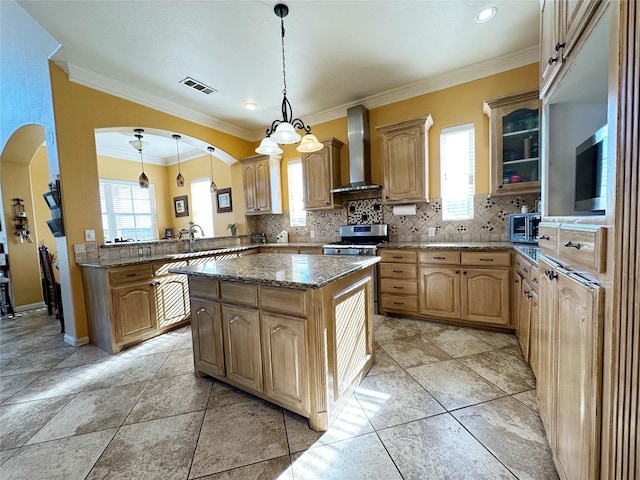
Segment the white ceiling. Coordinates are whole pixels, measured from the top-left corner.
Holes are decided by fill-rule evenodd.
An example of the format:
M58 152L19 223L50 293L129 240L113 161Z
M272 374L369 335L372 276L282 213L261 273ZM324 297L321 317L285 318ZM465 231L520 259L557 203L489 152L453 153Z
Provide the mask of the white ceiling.
M273 120L281 118L282 74L280 19L272 12L276 2L252 0L237 1L114 1L22 0L17 2L63 46L51 59L68 72L70 80L251 140L259 140ZM470 0L374 1L288 0L289 14L284 20L287 88L294 115L312 124L344 116L347 106L362 103L371 108L537 61L539 30L539 0ZM188 75L218 91L208 96L179 84ZM487 24L475 24L473 17L484 6L497 6L497 16ZM160 158L175 157L175 143L171 138ZM249 100L260 105L256 111L247 111L242 105ZM122 141L122 151L132 148L125 143L133 136L128 129L129 138Z

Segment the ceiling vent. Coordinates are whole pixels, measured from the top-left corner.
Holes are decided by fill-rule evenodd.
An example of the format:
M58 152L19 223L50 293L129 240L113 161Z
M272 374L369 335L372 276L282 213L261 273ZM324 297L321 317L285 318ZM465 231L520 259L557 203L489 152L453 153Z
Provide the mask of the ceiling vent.
M190 77L186 77L186 78L180 81L180 83L188 87L208 95L218 91L213 88L208 86Z

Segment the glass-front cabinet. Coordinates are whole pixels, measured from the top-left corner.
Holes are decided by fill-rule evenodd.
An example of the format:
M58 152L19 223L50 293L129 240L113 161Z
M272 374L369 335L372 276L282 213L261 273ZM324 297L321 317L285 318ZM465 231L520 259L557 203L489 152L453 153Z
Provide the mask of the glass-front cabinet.
M492 195L508 195L540 192L540 136L539 132L540 104L538 97L538 90L536 89L484 100L484 111L490 120L490 191Z

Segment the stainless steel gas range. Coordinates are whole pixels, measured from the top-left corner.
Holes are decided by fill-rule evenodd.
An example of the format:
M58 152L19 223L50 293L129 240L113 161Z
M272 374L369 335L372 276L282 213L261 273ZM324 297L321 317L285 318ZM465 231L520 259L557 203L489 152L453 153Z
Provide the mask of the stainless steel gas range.
M388 233L388 225L384 224L377 224L375 225L348 225L339 227L340 241L323 246L323 254L328 255L355 255L376 256L377 245L384 242L388 242L389 238Z
M388 242L388 224L377 224L375 225L348 225L339 227L340 241L335 243L323 245L323 255L348 255L375 256L377 252L377 244ZM374 312L378 313L377 265L376 264L374 275Z

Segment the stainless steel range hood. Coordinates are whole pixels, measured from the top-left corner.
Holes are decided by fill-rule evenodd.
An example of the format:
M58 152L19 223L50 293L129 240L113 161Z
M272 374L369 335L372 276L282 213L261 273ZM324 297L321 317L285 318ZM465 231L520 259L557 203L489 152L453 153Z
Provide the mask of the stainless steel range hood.
M365 190L379 189L382 187L371 182L371 164L368 110L362 105L358 105L347 109L348 137L349 159L349 169L350 183L339 188L331 190L331 193L356 193Z

